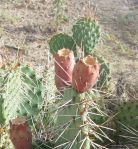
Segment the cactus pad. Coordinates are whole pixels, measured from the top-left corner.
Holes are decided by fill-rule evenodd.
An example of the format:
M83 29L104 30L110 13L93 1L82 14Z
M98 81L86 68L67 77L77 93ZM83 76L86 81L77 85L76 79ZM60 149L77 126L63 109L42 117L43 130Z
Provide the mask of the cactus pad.
M20 66L15 70L11 70L11 71L8 76L6 85L5 87L5 91L3 95L4 102L3 103L3 111L6 122L9 122L9 120L14 118L19 115L31 117L29 118L36 118L41 108L43 101L43 91L44 87L43 86L42 79L37 76L35 71L28 66Z
M94 135L97 133L101 134L103 136L106 134L100 129L99 129L102 125L107 119L106 118L104 119L105 116L100 114L102 110L96 110L96 115L94 115L94 111L97 107L97 106L93 100L92 96L86 95L89 93L83 93L79 94L73 89L68 89L64 92L64 96L62 102L62 108L60 108L58 112L58 116L56 125L57 133L56 141L55 141L59 146L63 144L63 148L79 149L80 148L90 149L92 145L93 146L94 146L98 139L100 141L104 140L99 136L101 135ZM92 116L88 115L92 112ZM83 143L82 140L86 140Z
M57 145L57 146L62 144L63 142L63 148L67 147L68 145L68 149L71 147L72 149L76 149L80 148L81 144L83 144L79 141L85 138L84 129L87 133L88 129L87 126L83 128L83 125L82 127L80 126L84 124L79 113L80 110L79 109L81 106L79 101L82 96L83 98L83 95L77 93L74 89L68 89L64 91L63 102L62 104L64 104L70 100L73 100L67 104L63 108L59 110L58 115L56 126L57 130L59 134L59 136L58 134L55 141ZM90 149L90 142L87 141L87 138L86 141L84 143L83 147L87 149Z
M135 102L129 102L125 103L119 108L118 112L119 112L117 116L117 120L123 124L124 124L129 127L132 127L138 130L138 101L133 101Z
M74 51L75 54L76 50L76 45L73 39L68 35L60 33L61 34L58 34L52 37L49 43L50 47L50 50L52 54L56 54L58 51L59 50L65 48L69 49Z
M96 86L98 87L96 88L103 89L108 87L111 80L111 69L109 64L106 60L101 57L97 57L98 60L101 65L100 74L100 76L98 80Z
M120 136L119 138L121 143L126 145L129 144L134 144L132 143L136 144L138 140L138 102L136 99L136 101L124 103L120 108L119 106L118 113L118 114L116 118L117 128L118 135Z
M97 21L95 20L90 19L92 18L81 18L81 19L77 21L77 22L73 27L72 32L73 30L73 37L79 47L83 48L85 55L90 54L98 42L100 37L100 28Z

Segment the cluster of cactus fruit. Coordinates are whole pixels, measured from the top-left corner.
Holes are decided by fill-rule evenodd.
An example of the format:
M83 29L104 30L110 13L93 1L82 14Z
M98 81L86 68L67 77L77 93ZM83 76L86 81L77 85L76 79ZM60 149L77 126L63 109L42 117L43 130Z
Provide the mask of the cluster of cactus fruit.
M49 43L51 53L55 56L58 52L59 50L64 49L68 49L74 52L75 59L79 59L81 57L80 55L86 55L84 56L91 55L95 55L94 50L93 50L97 43L98 43L100 36L100 28L97 21L93 19L89 18L82 18L74 25L72 31L73 31L73 35L72 37L66 34L61 33L56 35L52 37ZM111 79L111 70L109 65L103 57L97 56L96 57L100 63L101 67L100 72L100 77L96 85L97 87L102 89L103 88L108 85ZM81 54L78 51L80 50L77 50L77 46L81 48ZM58 63L57 61L55 58L55 62ZM57 67L54 68L57 69ZM56 75L58 75L57 72Z
M134 143L138 142L138 130L138 103L137 101L125 103L117 109L117 113L109 114L109 111L102 104L101 97L102 99L101 91L109 86L111 79L111 72L109 64L104 58L95 54L94 49L100 38L100 28L98 23L95 19L87 18L82 18L72 27L73 35L72 37L66 34L60 33L51 38L49 43L51 52L54 60L55 76L55 84L61 100L57 100L54 104L52 108L47 106L47 111L45 115L45 120L42 125L46 125L52 122L45 122L53 119L54 122L49 126L54 128L50 128L50 131L54 130L53 140L48 140L48 145L45 145L40 141L33 146L32 144L33 140L33 133L31 132L32 124L39 122L39 115L43 109L45 103L44 98L45 91L42 79L37 74L30 66L17 64L13 66L0 68L0 126L4 124L9 125L10 131L5 133L1 133L1 127L0 128L0 147L7 149L13 148L18 149L45 148L51 148L68 149L92 149L107 148L107 144L112 143L109 130L113 130L107 126L109 126L111 121L115 125L114 129L116 129L115 137L123 139L122 144L125 142L127 144L134 142ZM79 49L81 49L81 54L78 53ZM49 105L51 106L51 100ZM7 136L8 132L9 136Z

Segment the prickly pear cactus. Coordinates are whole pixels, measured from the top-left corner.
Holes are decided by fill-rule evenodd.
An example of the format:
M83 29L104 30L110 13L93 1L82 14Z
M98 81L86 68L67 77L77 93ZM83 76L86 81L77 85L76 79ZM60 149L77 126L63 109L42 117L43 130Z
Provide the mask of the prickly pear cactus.
M100 28L97 21L93 19L89 18L81 18L81 19L77 21L77 22L73 27L72 32L73 30L73 37L79 47L80 47L84 50L84 54L87 55L87 54L91 54L94 48L98 42L100 37Z
M8 76L7 81L5 88L5 92L3 94L3 100L4 98L3 106L3 110L4 118L6 119L6 123L7 123L12 119L19 115L26 116L27 116L33 119L34 117L36 121L36 119L38 114L41 109L43 102L43 95L44 87L41 78L37 76L36 72L31 68L29 66L25 65L26 66L20 66L15 69L11 70L11 71Z
M58 34L52 37L49 43L50 47L50 50L52 54L56 54L58 51L59 50L64 48L69 49L74 51L75 54L76 50L76 45L73 39L68 35L60 33L61 34Z
M135 101L129 102L131 101L124 103L120 108L119 106L118 113L118 114L116 118L117 128L118 135L120 136L120 142L124 144L124 143L127 144L133 143L138 141L138 132L137 134L138 130L138 102L137 100Z
M100 76L97 82L96 87L99 89L105 89L106 88L107 89L108 88L111 81L111 69L109 64L105 59L101 57L97 57L98 60L101 65L100 72Z

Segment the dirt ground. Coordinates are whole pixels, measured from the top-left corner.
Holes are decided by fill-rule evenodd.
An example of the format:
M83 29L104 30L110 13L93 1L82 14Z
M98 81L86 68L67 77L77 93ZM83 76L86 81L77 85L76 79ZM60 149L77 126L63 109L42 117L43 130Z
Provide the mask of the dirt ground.
M138 82L138 0L73 0L64 0L64 14L67 18L65 22L59 24L58 29L57 28L56 19L55 21L56 12L52 0L0 0L0 53L5 59L9 61L17 59L20 57L23 61L30 64L36 68L39 72L43 72L46 66L49 59L49 50L48 41L54 34L58 32L62 32L71 33L70 30L73 24L78 18L86 15L95 14L100 23L102 27L102 35L101 42L96 50L102 55L107 58L110 63L112 67L113 75L114 80L116 80L121 76L126 77L126 83L130 82L132 84L136 87Z

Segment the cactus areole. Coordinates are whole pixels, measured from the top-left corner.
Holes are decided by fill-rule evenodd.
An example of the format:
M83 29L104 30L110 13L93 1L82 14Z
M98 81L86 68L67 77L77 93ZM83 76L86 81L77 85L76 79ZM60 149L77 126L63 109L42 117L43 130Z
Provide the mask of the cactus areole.
M96 58L93 57L89 55L88 56L84 58L79 60L75 66L73 71L72 86L78 91L76 92L82 93L87 91L96 84L97 81L99 76L100 65L97 61Z
M66 87L71 85L72 81L72 74L75 63L75 60L73 51L64 48L60 50L57 52L58 53L54 55L55 61L55 82L56 86L59 91L63 91L65 88Z
M16 149L31 149L32 147L32 135L31 131L27 122L27 119L24 117L18 117L10 121L10 137L13 144L15 148Z

